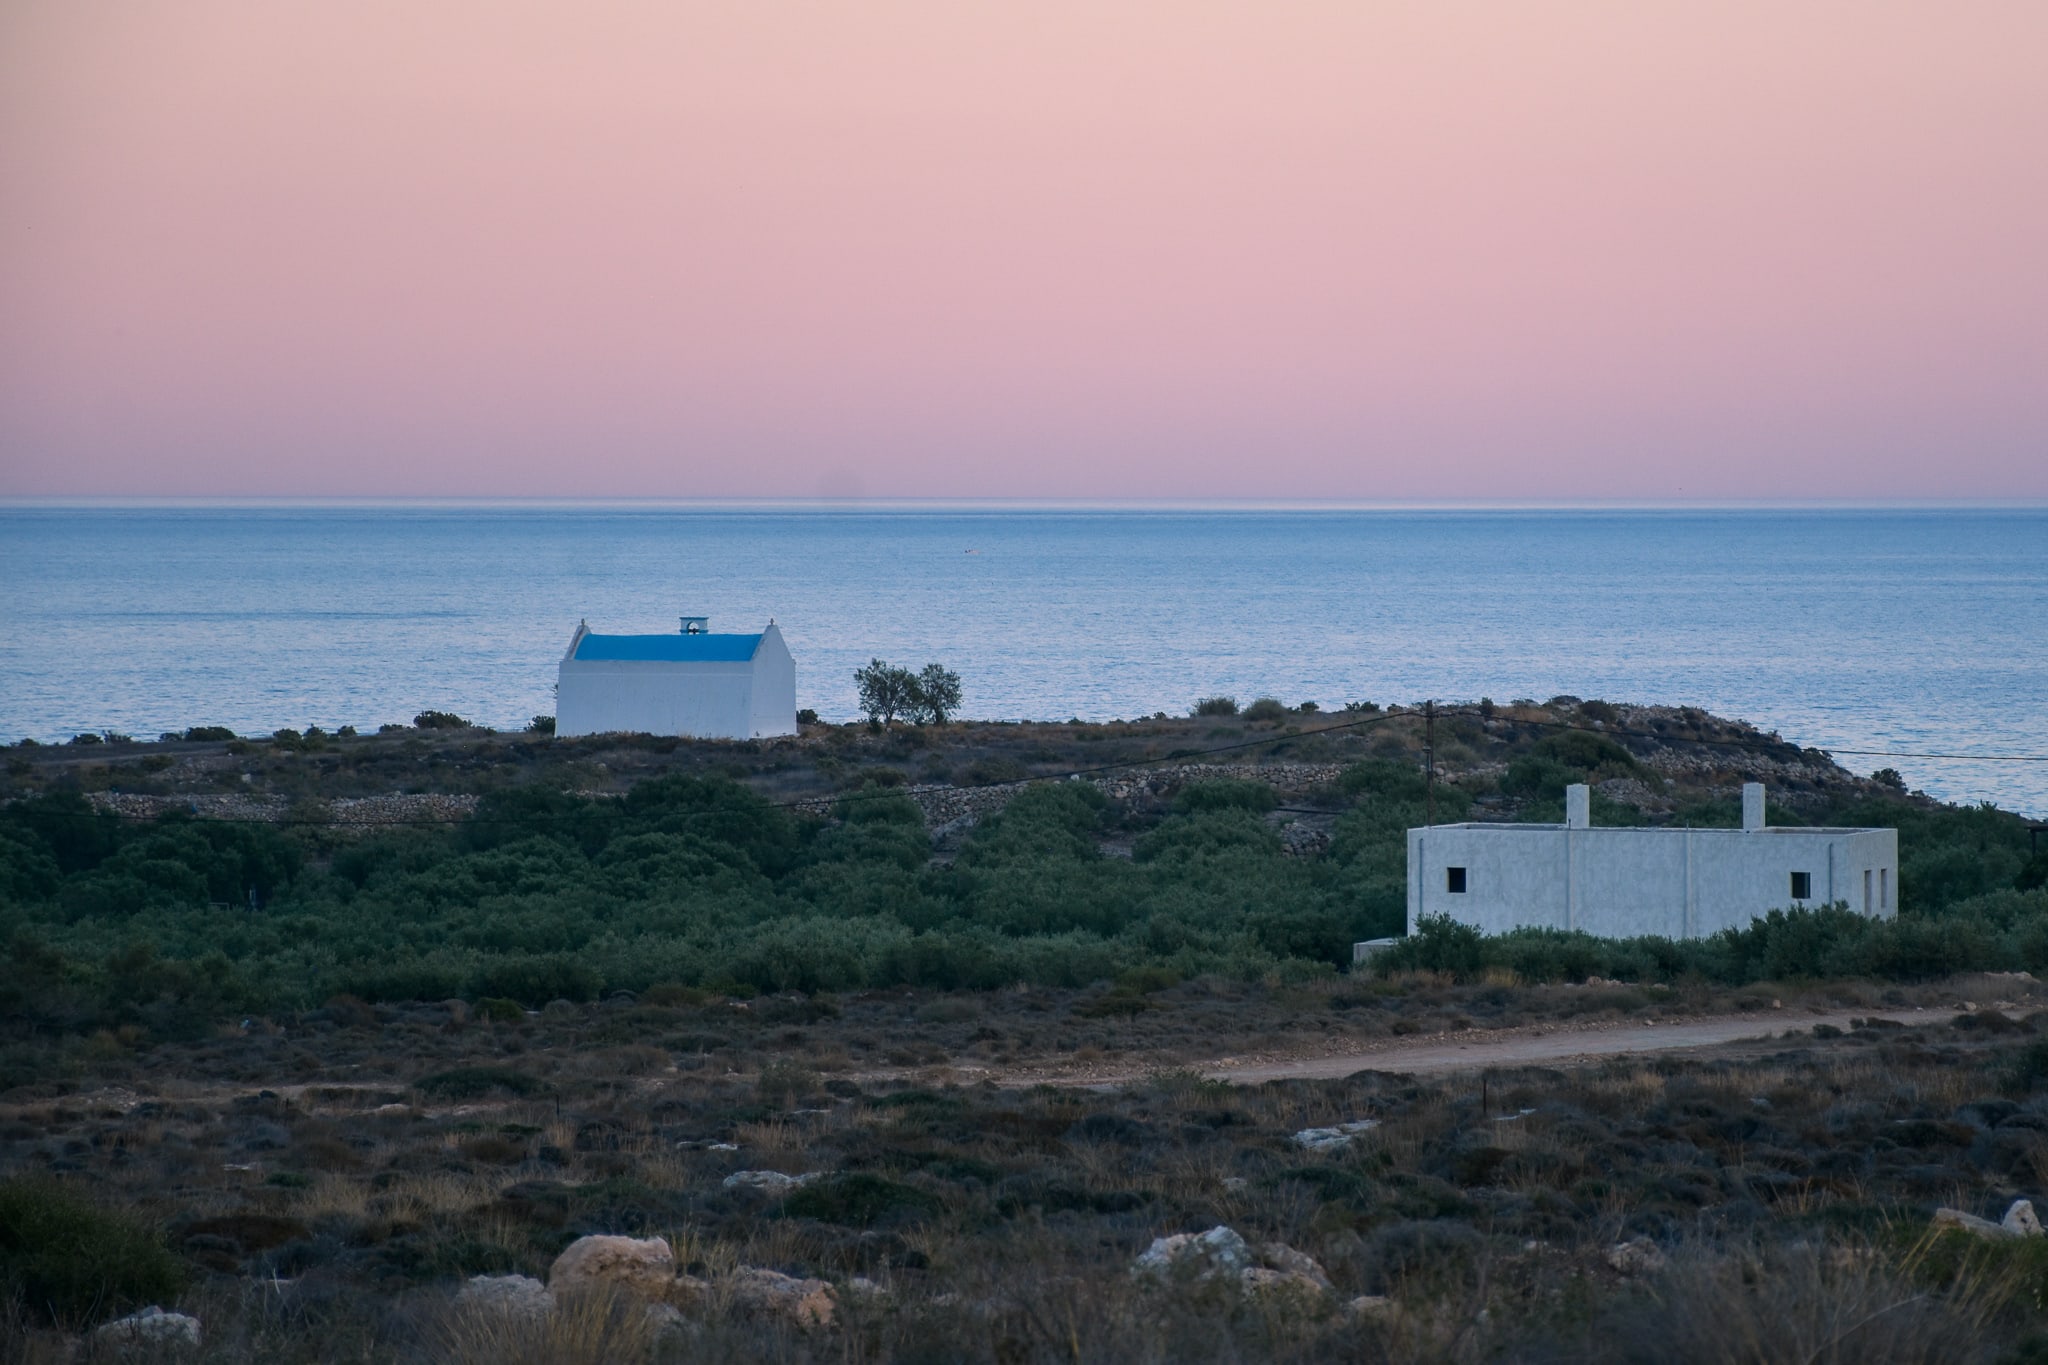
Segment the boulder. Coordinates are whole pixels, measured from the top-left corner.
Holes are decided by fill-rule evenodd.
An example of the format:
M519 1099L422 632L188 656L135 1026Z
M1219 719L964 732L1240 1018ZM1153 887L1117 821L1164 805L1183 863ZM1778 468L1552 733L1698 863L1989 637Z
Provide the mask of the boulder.
M1312 1298L1320 1296L1324 1291L1324 1286L1307 1276L1260 1266L1244 1269L1239 1278L1239 1285L1248 1294L1265 1297Z
M2018 1199L2010 1205L2002 1220L1997 1222L1953 1208L1938 1208L1933 1216L1932 1225L1936 1230L1953 1230L1991 1239L2043 1236L2043 1228L2029 1199Z
M650 1334L658 1340L666 1335L687 1333L689 1326L688 1320L680 1310L670 1304L657 1302L644 1305L644 1322Z
M1281 1293L1320 1296L1334 1288L1320 1264L1313 1258L1282 1243L1267 1243L1253 1249L1233 1229L1220 1225L1203 1234L1181 1234L1159 1238L1133 1263L1132 1272L1135 1277L1161 1282L1221 1283L1247 1292L1264 1295Z
M1646 1238L1638 1238L1614 1244L1605 1254L1605 1259L1610 1268L1625 1275L1653 1274L1663 1269L1668 1262L1664 1252L1653 1242Z
M553 1297L547 1286L532 1277L516 1274L472 1276L457 1292L456 1303L483 1313L532 1320L546 1317L554 1307Z
M550 1268L547 1288L556 1296L602 1286L615 1286L650 1299L664 1299L675 1284L676 1271L672 1250L664 1238L656 1237L641 1239L612 1235L587 1235L575 1241L558 1256Z
M157 1305L151 1305L131 1315L103 1324L92 1334L96 1342L115 1347L134 1347L157 1351L181 1348L198 1348L201 1340L201 1322L186 1314L167 1312Z
M1952 1208L1938 1208L1933 1216L1932 1225L1936 1230L1954 1230L1988 1238L2002 1238L2014 1235L2000 1223Z
M1334 1126L1304 1129L1293 1135L1291 1140L1308 1151L1321 1152L1341 1150L1349 1146L1357 1136L1378 1126L1378 1120L1367 1118L1343 1123Z
M751 1189L768 1195L782 1195L817 1178L815 1172L793 1176L780 1172L764 1170L746 1170L732 1173L723 1179L723 1187L727 1189Z
M1186 1278L1201 1282L1222 1278L1237 1281L1251 1264L1250 1250L1240 1235L1226 1226L1219 1225L1202 1234L1179 1234L1157 1238L1133 1263L1132 1272L1137 1277L1158 1280Z
M836 1307L831 1286L824 1280L796 1278L766 1269L744 1267L733 1272L725 1282L735 1306L767 1315L779 1316L804 1326L828 1326L832 1321Z
M1353 1321L1365 1321L1390 1322L1399 1317L1401 1311L1397 1302L1391 1298L1383 1295L1362 1295L1354 1298L1345 1303L1341 1311L1344 1317Z
M1297 1286L1319 1293L1330 1292L1333 1287L1323 1268L1315 1259L1284 1244L1275 1242L1262 1245L1258 1250L1259 1269L1269 1276L1277 1276ZM1253 1287L1252 1270L1246 1272L1247 1287Z

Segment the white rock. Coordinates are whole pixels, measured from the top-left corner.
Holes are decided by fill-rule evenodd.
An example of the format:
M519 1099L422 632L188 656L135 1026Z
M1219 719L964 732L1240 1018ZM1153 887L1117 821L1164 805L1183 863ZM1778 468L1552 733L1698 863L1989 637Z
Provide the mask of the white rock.
M1342 1309L1344 1316L1354 1320L1388 1321L1399 1316L1400 1310L1396 1301L1384 1295L1363 1295L1349 1300Z
M1936 1230L1956 1230L1988 1238L2003 1238L2016 1235L2003 1224L1952 1208L1938 1208L1933 1216L1932 1225Z
M732 1173L723 1180L723 1187L727 1189L749 1188L771 1195L784 1194L817 1178L815 1172L793 1176L779 1172L763 1170L747 1170Z
M687 1320L681 1311L667 1303L655 1302L644 1305L644 1320L650 1332L657 1338L667 1333L687 1330Z
M1262 1245L1258 1250L1258 1261L1270 1273L1285 1276L1319 1292L1329 1292L1333 1287L1323 1268L1315 1259L1287 1245L1275 1242Z
M546 1285L532 1277L515 1274L474 1276L467 1280L455 1296L458 1304L485 1312L527 1319L545 1318L554 1308L553 1296Z
M1157 1279L1188 1277L1198 1281L1206 1281L1221 1277L1237 1280L1251 1263L1250 1250L1240 1235L1227 1226L1219 1225L1202 1234L1179 1234L1157 1238L1133 1263L1132 1272L1139 1277Z
M2043 1235L2043 1228L2030 1201L2025 1199L2017 1199L2009 1208L2002 1220L2002 1227L2013 1236L2038 1237Z
M1666 1255L1655 1243L1646 1238L1639 1238L1615 1244L1608 1249L1605 1258L1611 1269L1626 1275L1652 1274L1663 1269L1667 1263Z
M184 1347L198 1348L201 1341L201 1325L199 1320L189 1315L167 1312L158 1306L152 1305L135 1313L102 1325L93 1334L97 1341L157 1348Z
M1264 1267L1251 1267L1242 1272L1239 1283L1247 1293L1262 1296L1282 1296L1315 1297L1325 1291L1315 1281L1306 1277Z
M734 1303L742 1307L783 1316L801 1325L826 1326L832 1322L836 1306L831 1286L823 1280L796 1278L766 1269L740 1268L725 1280Z
M1378 1120L1368 1118L1351 1121L1330 1127L1304 1129L1292 1136L1292 1141L1310 1151L1322 1152L1342 1149L1348 1146L1357 1136L1378 1126Z
M673 1253L665 1239L658 1237L642 1239L609 1235L589 1235L576 1240L557 1257L549 1272L548 1289L556 1296L601 1285L616 1285L651 1299L661 1299L675 1286L676 1274Z
M1255 1294L1293 1293L1316 1297L1331 1292L1333 1286L1318 1261L1282 1243L1268 1243L1253 1249L1231 1228L1220 1225L1202 1234L1181 1234L1157 1238L1131 1266L1134 1277L1160 1282L1175 1281L1203 1284L1218 1283Z

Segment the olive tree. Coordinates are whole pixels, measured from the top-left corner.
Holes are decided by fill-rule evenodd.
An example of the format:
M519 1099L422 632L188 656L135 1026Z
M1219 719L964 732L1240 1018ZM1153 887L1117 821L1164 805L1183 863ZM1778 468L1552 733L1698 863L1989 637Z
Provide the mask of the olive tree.
M855 673L860 708L873 723L888 724L901 717L922 723L944 724L960 705L961 687L959 675L933 662L917 673L876 658Z
M869 665L855 670L854 676L858 692L858 704L871 722L890 724L899 716L909 714L913 706L917 677L907 669L892 665L875 657Z
M912 715L921 723L944 724L960 705L962 690L960 676L936 663L928 663L914 679Z

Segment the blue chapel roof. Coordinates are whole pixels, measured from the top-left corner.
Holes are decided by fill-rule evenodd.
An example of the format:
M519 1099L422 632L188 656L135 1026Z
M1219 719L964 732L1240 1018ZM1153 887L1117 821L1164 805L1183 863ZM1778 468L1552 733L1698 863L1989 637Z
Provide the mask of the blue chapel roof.
M578 644L573 657L580 661L738 662L752 660L762 634L678 634L625 635L585 634Z

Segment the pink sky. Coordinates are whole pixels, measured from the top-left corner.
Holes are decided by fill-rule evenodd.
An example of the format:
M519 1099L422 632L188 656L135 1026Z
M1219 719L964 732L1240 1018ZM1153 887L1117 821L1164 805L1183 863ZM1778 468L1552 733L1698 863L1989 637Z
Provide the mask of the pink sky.
M1445 499L2044 498L2048 487L2048 3L1551 0L1547 3L865 0L604 3L11 0L0 11L0 495L977 496Z

